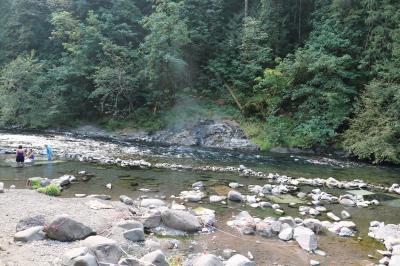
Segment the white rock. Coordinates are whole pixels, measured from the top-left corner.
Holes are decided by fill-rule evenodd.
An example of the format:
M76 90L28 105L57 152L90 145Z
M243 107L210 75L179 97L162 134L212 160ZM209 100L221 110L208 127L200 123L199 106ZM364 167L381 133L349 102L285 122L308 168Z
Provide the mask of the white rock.
M289 228L284 229L280 232L278 236L280 240L288 241L292 239L293 237L293 230L290 226Z
M350 213L345 210L342 210L341 212L341 216L343 219L347 219L351 218L351 217Z
M342 220L340 218L333 213L331 212L329 212L325 215L327 215L327 217L334 221L337 221L335 222Z
M301 226L299 226L294 229L294 233L293 236L296 241L297 241L301 248L308 251L312 251L317 249L317 239L315 234L311 229Z

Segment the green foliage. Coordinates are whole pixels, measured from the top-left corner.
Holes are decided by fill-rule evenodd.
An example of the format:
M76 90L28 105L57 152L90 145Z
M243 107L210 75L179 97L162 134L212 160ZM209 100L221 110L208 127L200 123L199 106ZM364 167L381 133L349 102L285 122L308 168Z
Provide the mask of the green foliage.
M31 186L33 189L37 189L41 187L41 183L40 180L32 180L31 182Z
M248 1L249 9L245 15L243 0L139 0L92 1L78 0L1 0L0 5L0 115L0 125L19 125L36 128L72 125L78 120L98 121L110 130L128 127L142 127L151 130L188 123L201 118L233 117L239 119L248 135L264 148L283 146L307 148L342 145L356 156L376 162L399 162L399 149L396 141L399 137L398 96L400 56L399 40L400 16L400 2L392 0L326 0Z
M180 17L184 3L166 0L158 0L155 5L153 13L143 19L141 23L145 29L149 32L144 39L144 41L141 45L141 49L144 62L144 74L148 81L148 85L152 92L147 100L147 104L152 106L156 112L158 105L164 102L168 103L179 89L183 89L185 85L185 69L187 65L182 56L182 47L189 43L188 31L185 20Z
M57 196L61 195L61 190L59 186L55 184L51 184L45 187L41 187L36 190L40 193L42 193L51 196Z

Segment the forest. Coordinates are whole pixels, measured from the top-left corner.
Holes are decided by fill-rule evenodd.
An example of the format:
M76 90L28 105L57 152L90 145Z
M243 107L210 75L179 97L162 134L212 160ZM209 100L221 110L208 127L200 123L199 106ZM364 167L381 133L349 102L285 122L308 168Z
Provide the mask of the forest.
M247 134L265 149L281 146L308 149L332 147L345 150L360 159L376 163L400 163L400 0L118 0L1 0L0 6L0 125L30 128L51 128L74 125L80 121L95 121L109 128L129 126L153 130L165 127L186 114L186 120L196 115L230 117L239 122Z

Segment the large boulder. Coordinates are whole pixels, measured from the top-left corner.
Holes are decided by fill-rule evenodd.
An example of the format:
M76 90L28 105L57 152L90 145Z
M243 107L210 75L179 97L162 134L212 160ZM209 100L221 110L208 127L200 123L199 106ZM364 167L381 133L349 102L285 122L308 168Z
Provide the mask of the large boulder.
M65 253L63 258L62 265L65 266L98 266L98 264L96 258L92 252L86 247L81 247L79 248L75 248L70 250Z
M44 215L36 215L36 216L24 218L19 221L16 226L16 230L17 232L25 230L32 227L40 226L44 226L46 222Z
M207 255L203 255L196 257L193 261L193 266L223 266L223 264L221 260L216 256L211 254L205 254Z
M311 229L301 226L299 226L294 229L293 238L297 241L301 248L308 251L313 251L317 249L317 239L315 234Z
M91 228L73 219L66 215L61 215L54 218L52 222L47 226L46 231L47 236L52 239L62 241L72 241L84 239L89 236L97 234L92 228Z
M166 210L161 213L161 217L162 221L166 226L171 228L174 229L189 232L193 232L197 231L201 229L201 226L197 218L189 212L177 210Z
M226 262L225 266L256 266L255 262L250 261L247 257L244 256L239 254L237 254L233 256L227 261Z
M157 250L145 255L141 258L142 261L150 263L155 266L169 266L169 264L167 261L165 256L161 250Z
M14 240L17 241L29 242L31 241L42 240L45 238L45 234L43 231L44 227L42 226L36 226L17 232L14 236Z
M99 263L104 263L117 264L123 254L122 251L115 240L100 236L90 236L81 242L81 246L89 248L89 250L95 254Z

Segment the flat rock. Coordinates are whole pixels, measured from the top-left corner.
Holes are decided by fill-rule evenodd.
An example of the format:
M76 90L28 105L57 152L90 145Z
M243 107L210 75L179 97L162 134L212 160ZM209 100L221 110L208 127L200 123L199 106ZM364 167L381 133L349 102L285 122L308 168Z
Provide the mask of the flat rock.
M84 239L89 236L97 234L92 228L91 228L73 219L66 215L62 215L55 217L52 221L48 226L46 230L46 233L49 238L60 241L72 241Z
M91 253L89 249L86 247L82 247L78 248L74 248L70 250L67 251L64 255L62 263L63 266L98 266L98 264L96 258L93 253Z
M110 263L117 264L123 254L116 241L105 237L99 236L91 236L80 242L81 246L89 248L90 251L94 253L98 261L104 263Z
M166 210L161 213L161 219L164 224L168 227L174 229L189 232L193 232L197 231L201 229L201 226L197 218L189 212L177 210Z
M43 231L44 227L42 226L34 226L36 227L31 227L22 231L17 232L14 236L14 241L30 242L31 241L43 240L45 238L45 234Z

